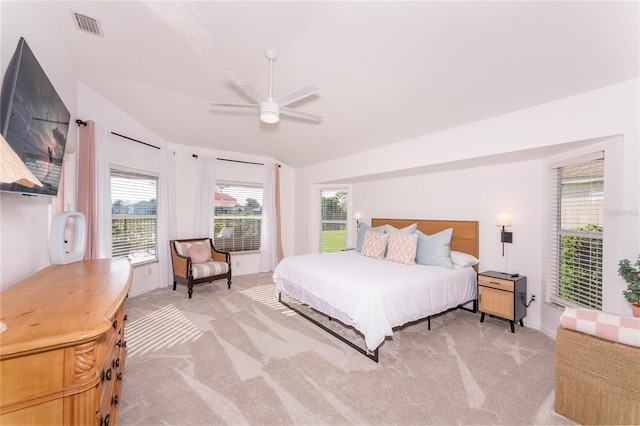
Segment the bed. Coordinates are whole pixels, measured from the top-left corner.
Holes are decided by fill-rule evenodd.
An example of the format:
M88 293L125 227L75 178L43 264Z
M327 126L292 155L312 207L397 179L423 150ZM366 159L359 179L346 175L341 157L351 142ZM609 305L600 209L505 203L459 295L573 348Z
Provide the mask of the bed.
M465 266L455 265L451 268L418 264L409 265L365 256L353 249L340 252L294 256L283 259L275 269L273 277L280 302L373 360L378 362L378 348L388 336L393 335L393 328L410 322L428 318L430 327L430 316L473 302L473 308L469 309L476 312L477 286L477 266ZM478 258L478 221L413 220L407 219L375 219L371 220L371 226L376 228L388 225L399 230L416 224L417 229L428 235L433 235L450 228L454 229L451 239L451 250ZM358 330L364 337L365 347L360 347L282 299L283 293L297 299L311 308Z

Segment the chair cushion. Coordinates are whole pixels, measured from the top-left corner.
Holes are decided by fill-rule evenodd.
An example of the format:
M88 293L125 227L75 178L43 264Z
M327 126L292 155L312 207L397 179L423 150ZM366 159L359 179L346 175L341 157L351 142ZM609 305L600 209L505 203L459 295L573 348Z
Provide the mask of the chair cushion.
M194 279L199 279L203 278L227 273L229 269L227 262L210 261L204 263L192 264L192 274Z

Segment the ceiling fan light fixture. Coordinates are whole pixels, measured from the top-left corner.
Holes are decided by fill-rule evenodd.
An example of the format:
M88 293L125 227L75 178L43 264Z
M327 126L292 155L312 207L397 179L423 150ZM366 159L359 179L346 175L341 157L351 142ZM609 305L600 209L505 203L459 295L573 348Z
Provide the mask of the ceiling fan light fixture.
M274 102L262 102L260 105L260 120L265 123L272 124L279 122L279 106Z

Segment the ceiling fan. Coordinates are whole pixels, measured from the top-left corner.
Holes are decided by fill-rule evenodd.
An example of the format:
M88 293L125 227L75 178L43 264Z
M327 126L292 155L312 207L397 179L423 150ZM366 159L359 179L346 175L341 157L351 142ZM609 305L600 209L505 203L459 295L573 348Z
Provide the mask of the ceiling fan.
M235 71L226 71L225 73L230 79L250 96L259 103L253 104L249 104L218 102L210 102L211 105L225 107L258 107L260 112L260 120L266 123L278 123L280 114L291 116L318 122L323 120L321 116L308 113L287 107L288 105L319 92L319 88L313 85L308 86L295 92L277 99L274 99L272 95L272 85L273 63L278 57L278 52L272 48L265 51L265 55L270 64L269 81L269 88L268 97L264 97Z

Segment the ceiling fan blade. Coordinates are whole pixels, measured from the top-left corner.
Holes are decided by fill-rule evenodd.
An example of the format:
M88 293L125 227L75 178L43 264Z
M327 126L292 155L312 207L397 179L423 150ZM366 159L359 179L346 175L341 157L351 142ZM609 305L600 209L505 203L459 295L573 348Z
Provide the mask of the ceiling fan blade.
M304 112L290 108L286 107L280 107L280 113L286 115L305 119L318 122L322 121L322 116L317 115Z
M319 92L319 88L313 85L309 85L311 86L306 87L288 95L282 97L276 100L276 103L281 106L286 106L304 98L312 95Z
M235 71L225 71L225 73L228 77L230 79L243 90L253 98L257 101L260 102L264 101L264 97Z
M209 102L209 104L213 106L230 107L251 107L255 108L259 106L256 104L244 104L236 103L216 102Z

